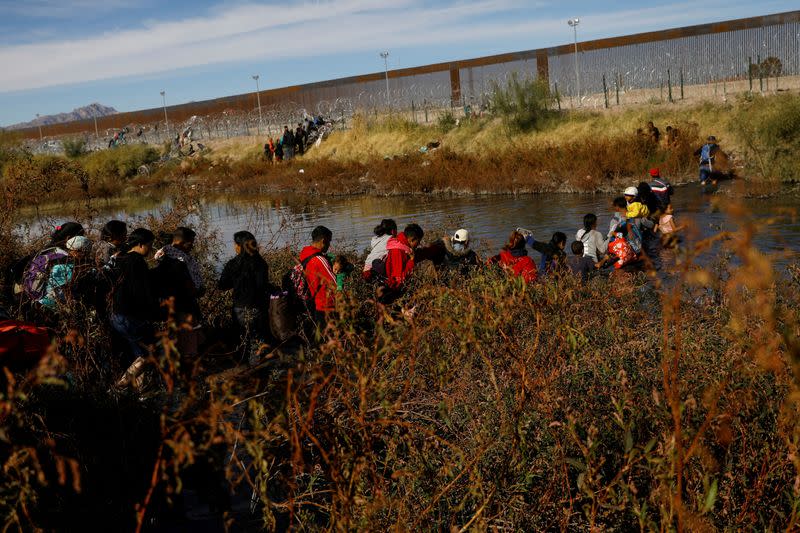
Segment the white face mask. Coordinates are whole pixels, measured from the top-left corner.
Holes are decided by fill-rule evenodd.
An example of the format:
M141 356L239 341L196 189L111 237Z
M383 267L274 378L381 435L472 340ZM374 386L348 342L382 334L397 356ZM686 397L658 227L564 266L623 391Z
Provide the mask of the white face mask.
M454 251L460 253L464 252L467 248L466 244L464 243L459 242L455 242L454 241L453 246Z

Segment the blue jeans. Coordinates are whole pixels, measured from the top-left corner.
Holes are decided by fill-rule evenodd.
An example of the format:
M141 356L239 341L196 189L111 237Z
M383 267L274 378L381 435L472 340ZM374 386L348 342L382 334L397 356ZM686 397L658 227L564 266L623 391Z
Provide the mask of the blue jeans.
M154 329L151 323L133 317L115 314L112 314L110 318L111 326L127 343L132 356L129 363L139 357L146 357L149 353L149 346L155 345L155 336Z
M702 184L709 180L711 175L712 171L708 165L704 165L700 167L699 174L699 179L701 183Z

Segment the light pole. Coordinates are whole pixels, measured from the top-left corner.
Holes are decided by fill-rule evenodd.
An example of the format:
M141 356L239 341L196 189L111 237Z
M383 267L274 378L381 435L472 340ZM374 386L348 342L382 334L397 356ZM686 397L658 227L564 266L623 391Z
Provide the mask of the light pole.
M41 124L38 120L41 114L37 113L36 114L38 130L40 138L40 141L43 140L42 130L41 128Z
M384 59L385 67L385 73L386 91L387 107L390 107L389 81L388 74L388 63L389 51L384 51L379 54Z
M261 135L261 130L263 126L262 121L262 114L260 100L259 78L258 74L252 76L256 83L256 87L257 89L256 93L257 97L257 101L259 117L259 123L258 134Z
M97 121L97 113L95 109L93 112L93 114L94 124L96 136L96 139L100 140L99 139L99 133Z
M168 121L166 104L165 95L165 91L163 90L159 92L162 97L162 102L164 111L165 119L165 124L167 132L168 138L172 136L171 135L169 129L169 125Z
M577 26L578 26L580 22L579 18L568 19L568 25L572 27L574 31L574 45L575 67L577 90L578 105L581 106L581 93L580 80L578 58L577 30Z

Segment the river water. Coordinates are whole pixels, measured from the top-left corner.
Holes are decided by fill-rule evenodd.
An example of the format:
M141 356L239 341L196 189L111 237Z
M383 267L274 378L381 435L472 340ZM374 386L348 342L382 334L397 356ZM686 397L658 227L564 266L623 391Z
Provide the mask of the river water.
M475 248L485 253L497 253L512 229L522 227L532 230L537 240L548 240L554 231L564 231L571 243L585 213L596 213L599 218L598 229L605 234L610 218L611 195L593 194L501 195L461 197L379 197L369 196L320 198L295 194L210 198L197 206L198 216L191 222L206 224L217 230L225 245L224 255L232 255L232 234L241 229L252 231L265 248L289 245L298 247L307 242L314 225L325 225L334 232L333 249L364 251L372 235L372 229L383 218L394 218L401 229L407 223L415 222L436 235L453 232L461 226L470 230ZM762 251L775 254L777 263L785 266L800 249L800 226L796 213L800 211L800 198L797 193L778 195L768 199L734 198L723 189L712 195L702 194L695 184L677 188L673 199L676 223L690 226L685 239L689 242L712 236L721 231L738 231L741 220L729 215L728 208L734 203L741 205L761 228L756 244ZM134 211L106 210L102 216L127 219L157 212L170 206L168 201L160 205Z

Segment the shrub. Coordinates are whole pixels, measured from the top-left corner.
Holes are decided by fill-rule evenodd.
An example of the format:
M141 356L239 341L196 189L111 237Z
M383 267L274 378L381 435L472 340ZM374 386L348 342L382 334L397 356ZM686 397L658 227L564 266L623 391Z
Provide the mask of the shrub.
M437 126L442 133L446 133L456 127L457 122L454 115L451 111L446 111L438 116L437 122Z
M797 161L800 156L800 95L781 95L768 98L754 96L746 100L742 100L730 122L730 126L745 148L746 164L749 170L764 179L786 181L794 181L798 179L797 170Z
M87 144L86 140L82 138L75 137L73 138L65 139L63 142L64 152L67 157L71 159L75 159L85 154Z
M508 79L506 85L502 86L496 81L492 83L491 106L494 112L505 118L508 124L514 128L523 131L539 129L545 120L556 115L552 108L554 101L547 80L527 77L521 80L515 71Z
M152 163L159 159L159 154L157 150L146 145L136 144L134 145L126 145L89 154L82 162L85 169L93 179L112 177L126 179L135 176L140 166Z

